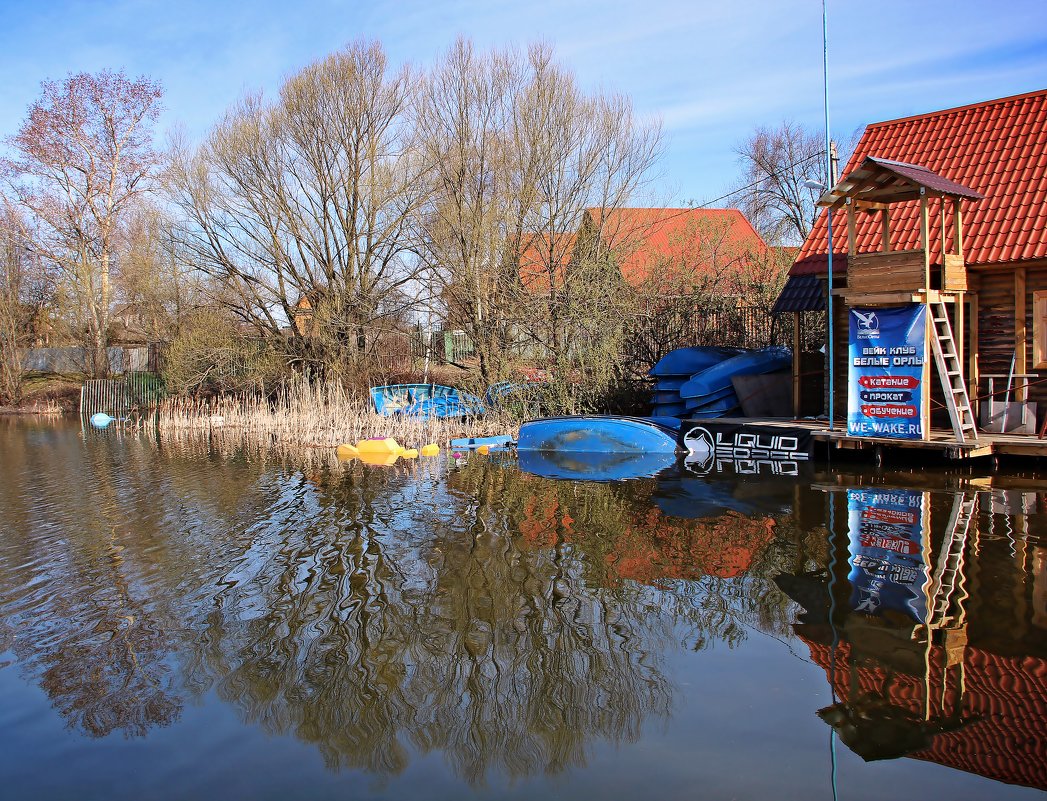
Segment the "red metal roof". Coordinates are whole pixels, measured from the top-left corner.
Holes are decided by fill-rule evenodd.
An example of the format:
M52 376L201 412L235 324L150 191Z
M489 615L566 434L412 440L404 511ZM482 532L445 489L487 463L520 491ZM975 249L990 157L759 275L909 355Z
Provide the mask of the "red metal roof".
M930 747L908 755L1003 782L1047 790L1047 662L1037 656L1003 656L969 645L964 651L965 681L962 712L974 721L956 731L947 731L934 736ZM854 658L850 642L839 642L834 656L830 645L798 632L800 638L809 646L813 661L824 669L839 699L847 703L855 695L882 696L918 717L922 716L926 693L923 678L887 670L872 660ZM932 673L930 695L934 709L943 703L948 710L957 708L957 681L955 676L943 693L941 666L945 662L941 647L933 646L931 656L932 664L939 667Z
M1047 89L1029 93L867 126L843 174L848 174L868 156L919 165L985 196L980 202L963 202L964 254L969 265L988 265L1047 258ZM801 249L789 275L826 273L827 213L822 213ZM891 208L892 248L901 249L919 248L918 203L903 203ZM858 251L880 249L880 216L857 214L856 243ZM833 213L834 272L846 270L846 214L843 210Z
M622 276L631 285L636 286L656 280L684 277L668 275L664 271L675 266L686 270L693 277L708 276L721 271L740 272L744 259L767 253L767 246L746 217L737 209L671 208L625 208L606 211L593 207L586 212L593 224L600 227L604 241L618 253Z

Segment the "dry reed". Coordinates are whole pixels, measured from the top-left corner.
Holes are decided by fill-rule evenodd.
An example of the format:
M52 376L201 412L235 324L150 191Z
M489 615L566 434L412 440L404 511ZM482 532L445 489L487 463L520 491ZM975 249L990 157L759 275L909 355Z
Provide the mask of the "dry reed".
M170 399L160 404L159 427L162 432L217 429L237 431L283 445L326 448L376 437L392 437L407 448L431 443L446 445L451 438L517 434L519 423L508 414L492 411L480 417L463 419L425 419L407 416L386 417L375 413L369 397L360 395L335 382L310 382L303 379L287 383L273 399L249 395L236 395L202 400L183 398Z

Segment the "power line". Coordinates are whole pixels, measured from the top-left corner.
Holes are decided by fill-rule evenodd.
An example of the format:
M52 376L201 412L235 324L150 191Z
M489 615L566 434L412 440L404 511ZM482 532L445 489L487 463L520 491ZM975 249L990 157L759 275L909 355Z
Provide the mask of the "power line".
M696 208L707 208L721 201L759 186L767 178L765 177L747 185L740 187L720 196L695 207ZM827 152L821 150L804 157L775 171L769 173L767 177L779 177L786 172L790 170L814 159L819 158Z

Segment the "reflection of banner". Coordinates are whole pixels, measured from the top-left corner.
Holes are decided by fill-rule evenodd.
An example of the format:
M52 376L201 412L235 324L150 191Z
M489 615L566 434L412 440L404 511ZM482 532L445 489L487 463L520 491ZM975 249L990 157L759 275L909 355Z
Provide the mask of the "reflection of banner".
M926 612L925 588L929 580L929 570L923 553L924 493L910 490L848 489L850 552L851 571L848 578L852 586L851 606L855 611L879 615L883 609L894 609L923 623Z
M857 436L922 439L922 387L925 358L925 304L911 304L895 308L850 308L848 391L848 435Z
M798 463L809 461L813 441L809 429L720 422L716 420L703 420L699 423L686 421L681 424L679 445L687 451L686 464L691 471L701 474L724 471L729 467L737 474L751 474L798 475Z

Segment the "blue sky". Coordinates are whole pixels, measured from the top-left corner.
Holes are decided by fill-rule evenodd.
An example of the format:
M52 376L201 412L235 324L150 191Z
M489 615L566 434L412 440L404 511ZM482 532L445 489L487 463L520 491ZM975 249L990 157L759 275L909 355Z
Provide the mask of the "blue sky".
M756 127L789 119L818 129L822 127L821 0L574 1L533 0L513 3L466 0L369 0L140 1L0 0L3 24L0 28L0 135L14 134L42 79L111 67L160 79L166 90L161 132L178 125L197 140L244 91L274 92L286 75L357 37L381 39L392 61L427 66L462 33L484 47L548 40L585 86L628 93L640 113L662 118L668 139L655 201L668 205L712 200L732 186L739 171L734 148ZM880 0L876 3L829 0L829 96L833 136L845 142L863 124L1047 87L1047 0Z

